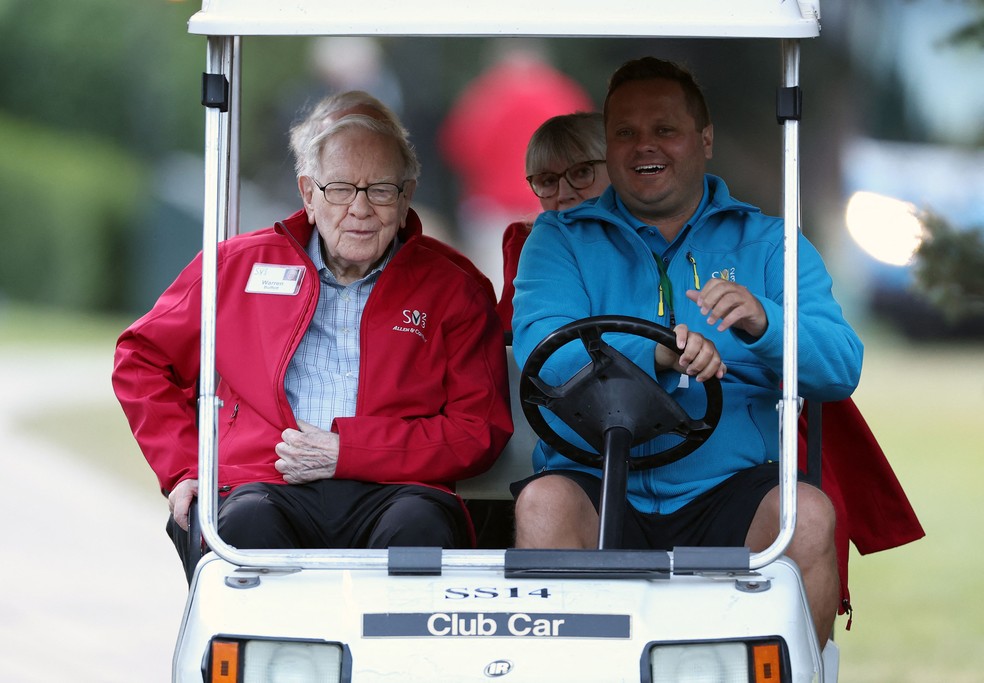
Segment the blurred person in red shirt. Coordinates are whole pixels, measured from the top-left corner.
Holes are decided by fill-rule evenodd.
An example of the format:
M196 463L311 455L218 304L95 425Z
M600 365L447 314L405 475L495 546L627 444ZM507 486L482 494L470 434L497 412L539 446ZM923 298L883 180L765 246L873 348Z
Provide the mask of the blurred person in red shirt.
M510 48L462 92L438 132L438 143L441 153L461 183L458 217L459 234L463 251L491 278L498 292L502 289L501 226L520 218L531 221L542 208L524 180L527 143L538 126L550 117L580 110L589 111L595 108L583 87L553 67L533 43L517 49L512 41Z

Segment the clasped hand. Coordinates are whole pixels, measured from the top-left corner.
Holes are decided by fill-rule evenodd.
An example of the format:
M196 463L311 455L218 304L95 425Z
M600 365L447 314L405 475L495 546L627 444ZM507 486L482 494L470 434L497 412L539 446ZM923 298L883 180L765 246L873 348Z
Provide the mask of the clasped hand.
M279 457L274 466L282 476L287 484L301 484L333 477L337 466L339 437L335 433L323 430L314 425L298 420L300 430L288 429L282 433L283 441L274 448ZM189 527L189 516L190 508L198 492L198 479L187 479L180 482L168 496L170 511L179 527L187 531Z
M303 484L318 480L332 478L336 472L339 448L339 437L336 433L324 430L298 419L299 430L285 429L282 434L283 441L274 448L279 458L275 464L277 471L282 474L285 482L289 484Z

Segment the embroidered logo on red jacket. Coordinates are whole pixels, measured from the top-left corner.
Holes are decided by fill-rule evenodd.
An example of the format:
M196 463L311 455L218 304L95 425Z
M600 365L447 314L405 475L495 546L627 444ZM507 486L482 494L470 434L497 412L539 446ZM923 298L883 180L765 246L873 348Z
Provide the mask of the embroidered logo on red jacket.
M400 332L406 332L418 335L425 343L427 339L423 332L427 324L427 313L414 309L406 309L402 311L402 324L394 325L393 330Z

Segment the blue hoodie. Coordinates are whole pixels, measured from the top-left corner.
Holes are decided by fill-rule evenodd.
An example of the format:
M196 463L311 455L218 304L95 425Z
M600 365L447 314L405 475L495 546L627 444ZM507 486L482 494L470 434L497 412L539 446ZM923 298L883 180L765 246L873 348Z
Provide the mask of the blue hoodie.
M613 189L564 212L541 213L523 249L515 282L513 348L520 368L541 339L563 325L593 315L621 315L637 317L671 327L671 316L713 341L729 370L722 381L724 407L719 426L707 442L691 455L664 467L629 473L629 502L643 513L671 513L740 470L778 458L780 381L782 373L783 221L735 199L721 178L705 175L705 198L674 243L667 271L673 297L660 308L660 274L652 251L633 226L628 223ZM848 397L858 385L862 360L862 343L847 322L831 291L832 281L816 248L799 235L799 395L811 400L828 401ZM717 331L684 292L719 276L745 286L760 300L769 321L764 335L755 341L737 330ZM589 361L581 343L572 343L557 352L540 373L546 382L559 385ZM705 413L704 388L695 381L683 382L677 373L661 372L658 380L693 417ZM607 334L605 340L654 376L654 341ZM534 470L574 469L601 474L564 457L541 441L533 451ZM660 452L680 440L674 436L663 436L632 449L633 456ZM549 414L548 421L560 435L589 451L591 447Z

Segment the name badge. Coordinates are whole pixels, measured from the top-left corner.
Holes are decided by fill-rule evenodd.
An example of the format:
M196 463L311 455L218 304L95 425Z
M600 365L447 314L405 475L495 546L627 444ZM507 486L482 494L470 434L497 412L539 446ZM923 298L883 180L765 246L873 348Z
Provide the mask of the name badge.
M254 264L245 289L247 293L286 295L297 295L305 272L304 267L257 263Z

